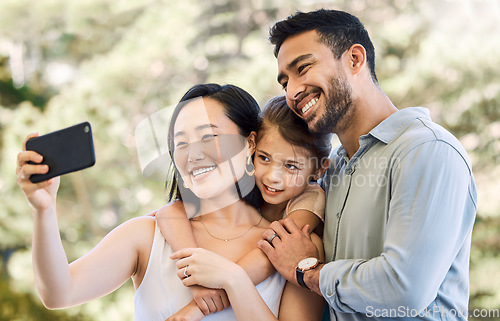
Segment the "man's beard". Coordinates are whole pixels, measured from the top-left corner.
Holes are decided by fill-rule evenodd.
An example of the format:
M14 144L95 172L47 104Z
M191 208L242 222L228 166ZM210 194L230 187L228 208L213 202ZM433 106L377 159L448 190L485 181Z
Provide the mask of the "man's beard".
M354 109L354 104L351 89L348 82L342 77L332 78L332 81L327 93L325 93L325 111L323 116L314 124L311 123L316 116L316 112L305 121L308 123L310 131L315 133L322 134L338 132L339 130L343 130L348 124L347 123L352 116Z

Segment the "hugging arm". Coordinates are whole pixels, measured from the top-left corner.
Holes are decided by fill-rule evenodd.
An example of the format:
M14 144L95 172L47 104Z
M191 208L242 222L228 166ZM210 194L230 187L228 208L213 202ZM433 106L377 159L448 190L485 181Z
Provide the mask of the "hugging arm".
M194 237L190 222L187 217L186 211L182 201L177 200L164 206L157 211L155 217L158 225L162 234L169 245L175 251L188 247L198 247L198 246Z
M166 205L156 212L155 216L161 232L173 251L177 251L186 248L197 248L198 246L194 237L190 222L187 217L182 201L176 201ZM244 256L237 262L247 272L254 284L258 284L271 275L275 271L267 258L259 249L255 249Z
M163 235L174 251L186 248L194 248L198 247L194 238L191 227L186 215L182 202L176 201L165 206L157 212L156 218ZM302 208L312 208L322 216L324 205L324 192L318 187L313 193L309 193L291 206L288 217L292 220L301 228L306 225L309 225L311 230L322 222L319 216L308 210ZM256 248L239 259L236 263L245 270L253 284L256 285L263 281L275 272L274 268L267 257L260 249ZM198 306L205 315L221 310L229 305L226 293L222 290L214 289L208 289L198 286L191 286L192 293ZM192 304L190 308L196 308Z
M190 222L187 217L186 211L182 201L175 201L164 206L156 212L155 218L162 234L174 252L184 248L197 248L198 246L194 237ZM180 318L180 314L185 315L201 315L194 310L200 310L204 316L221 310L229 306L229 301L224 290L210 289L196 285L190 287L195 305L191 303L187 305L175 315Z
M254 285L256 285L263 281L276 271L266 255L258 247L244 256L239 260L236 263L244 268L244 269L250 277ZM306 225L309 225L312 231L321 221L318 216L307 210L295 210L286 217L290 219L301 229Z
M302 195L295 198L286 209L287 210L286 217L294 222L301 231L304 226L308 225L311 232L322 225L322 217L324 216L325 194L319 185L315 184L311 184ZM245 269L255 285L263 281L276 271L266 255L261 250L257 248L240 259L237 263ZM267 236L267 241L272 236Z
M283 290L278 319L272 312L263 300L249 276L240 266L217 254L203 249L185 249L174 253L173 259L181 259L177 262L178 276L182 274L185 266L189 265L191 276L182 280L187 287L193 284L201 284L208 287L225 289L228 295L237 320L243 321L264 320L262 321L275 320L299 321L306 320L320 320L325 300L320 296L310 291L287 282ZM313 241L321 254L323 251L321 240L318 236L312 236Z

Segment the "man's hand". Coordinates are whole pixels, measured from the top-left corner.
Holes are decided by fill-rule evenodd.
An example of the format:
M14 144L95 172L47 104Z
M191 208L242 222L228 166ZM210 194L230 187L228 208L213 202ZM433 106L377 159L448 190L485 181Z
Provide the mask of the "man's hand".
M272 222L267 230L263 234L263 239L258 242L258 247L266 254L273 265L279 273L289 281L297 285L295 274L295 270L299 261L308 257L314 257L319 258L319 254L316 246L312 241L310 236L309 225L305 225L301 231L296 224L291 219L285 218L283 220ZM274 233L278 235L273 237ZM267 240L271 239L271 243Z

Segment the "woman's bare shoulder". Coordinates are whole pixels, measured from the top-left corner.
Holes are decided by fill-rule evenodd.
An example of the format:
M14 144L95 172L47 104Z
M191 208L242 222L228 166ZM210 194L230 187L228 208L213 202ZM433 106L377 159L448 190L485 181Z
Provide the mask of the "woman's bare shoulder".
M129 245L137 247L137 249L142 250L147 249L151 247L154 236L155 226L155 218L151 216L140 216L128 220L124 222L118 226L105 237L121 238L125 244L126 241Z

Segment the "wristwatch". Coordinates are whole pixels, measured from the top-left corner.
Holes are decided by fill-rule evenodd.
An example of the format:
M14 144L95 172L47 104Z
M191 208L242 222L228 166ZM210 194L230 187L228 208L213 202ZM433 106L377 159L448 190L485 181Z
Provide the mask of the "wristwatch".
M310 290L310 288L305 284L304 279L304 273L307 271L315 268L321 263L317 258L313 257L309 257L304 259L299 262L296 268L296 278L299 285Z

